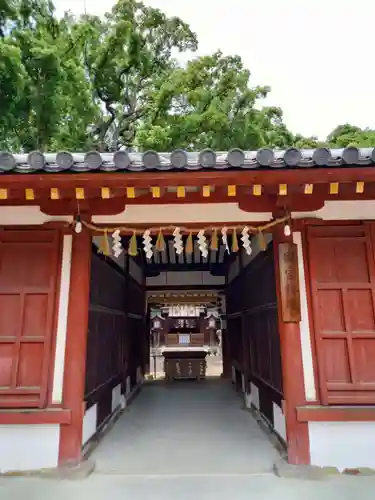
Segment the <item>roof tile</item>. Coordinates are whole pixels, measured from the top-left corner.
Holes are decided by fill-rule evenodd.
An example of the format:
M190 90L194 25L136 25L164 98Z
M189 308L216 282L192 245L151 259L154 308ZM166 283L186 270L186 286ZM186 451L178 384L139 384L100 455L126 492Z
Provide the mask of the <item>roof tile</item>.
M177 150L167 153L163 152L147 151L143 153L120 151L113 153L101 153L94 151L86 153L72 153L68 152L46 153L34 152L27 154L12 154L8 152L0 152L0 174L45 172L49 173L72 172L103 172L122 171L139 172L143 171L194 170L252 169L297 168L318 168L348 166L358 166L375 165L375 148L360 148L349 147L344 149L329 149L325 148L305 149L290 148L285 150L273 150L266 147L256 151L243 151L237 148L226 152L217 152L207 149L197 152L186 152L182 150Z

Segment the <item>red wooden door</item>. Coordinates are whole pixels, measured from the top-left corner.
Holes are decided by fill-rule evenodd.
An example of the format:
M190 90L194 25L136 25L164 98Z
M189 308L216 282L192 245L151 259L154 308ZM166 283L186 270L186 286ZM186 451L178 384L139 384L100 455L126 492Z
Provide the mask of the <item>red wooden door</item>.
M56 231L0 231L0 407L42 407L46 401L49 365L51 360L53 319L55 307L56 284L58 272L59 238Z
M370 225L357 225L356 226L312 227L308 229L308 249L312 294L313 316L317 351L322 404L375 403L375 274L373 245Z

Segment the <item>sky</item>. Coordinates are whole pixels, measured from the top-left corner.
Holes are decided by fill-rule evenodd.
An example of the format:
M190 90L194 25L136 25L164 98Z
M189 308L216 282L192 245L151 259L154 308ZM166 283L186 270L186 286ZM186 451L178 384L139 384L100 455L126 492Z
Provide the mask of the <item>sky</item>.
M146 4L161 9L169 15L177 15L187 22L198 35L199 43L198 55L209 54L219 49L225 54L239 54L246 67L251 70L251 85L269 85L272 90L264 104L280 106L283 110L285 123L293 132L324 139L338 124L349 123L362 127L375 128L375 51L374 32L375 0L145 0ZM68 10L76 14L83 13L85 4L88 13L101 15L112 7L114 0L54 0L58 13Z

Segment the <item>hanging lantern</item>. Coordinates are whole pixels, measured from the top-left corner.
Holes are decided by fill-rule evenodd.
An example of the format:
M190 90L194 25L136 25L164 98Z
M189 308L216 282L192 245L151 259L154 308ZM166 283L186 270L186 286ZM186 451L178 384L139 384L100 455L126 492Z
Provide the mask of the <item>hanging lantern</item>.
M287 221L284 226L284 234L286 237L290 237L292 233L291 226L289 222L290 221Z
M78 234L80 234L82 232L83 226L81 220L81 218L79 214L77 214L75 218L74 227L74 231Z

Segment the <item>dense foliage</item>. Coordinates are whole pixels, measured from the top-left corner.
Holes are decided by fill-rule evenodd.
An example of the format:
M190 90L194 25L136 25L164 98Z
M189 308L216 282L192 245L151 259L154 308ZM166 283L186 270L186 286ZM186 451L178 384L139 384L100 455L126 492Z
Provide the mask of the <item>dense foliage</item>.
M315 147L320 144L317 139L293 135L284 124L282 109L262 106L262 101L270 91L269 87L252 85L250 72L238 56L224 56L221 52L194 58L185 65L178 64L178 53L195 52L198 46L196 35L182 19L171 17L136 0L119 0L113 9L102 18L87 15L76 18L68 13L62 18L56 17L52 0L0 0L0 148L13 151L48 150L115 150L121 147L164 151L176 148L195 149L211 147L217 150L226 150L235 147L254 149L264 146L283 148L293 145L300 147ZM327 137L325 144L335 147L375 145L375 131L342 124Z

